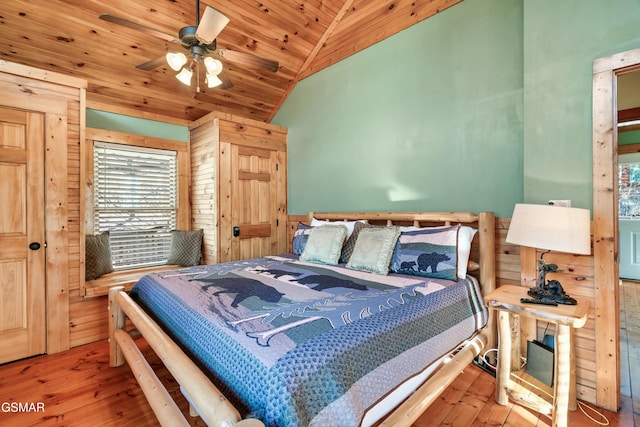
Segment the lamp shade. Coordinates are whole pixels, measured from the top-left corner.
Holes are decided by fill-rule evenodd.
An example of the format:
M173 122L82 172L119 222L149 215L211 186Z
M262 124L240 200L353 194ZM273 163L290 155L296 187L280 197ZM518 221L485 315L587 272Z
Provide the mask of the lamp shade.
M586 209L573 208L548 205L522 204L516 204L514 210L506 239L507 242L540 249L579 254L590 254L591 250L590 217L590 211Z

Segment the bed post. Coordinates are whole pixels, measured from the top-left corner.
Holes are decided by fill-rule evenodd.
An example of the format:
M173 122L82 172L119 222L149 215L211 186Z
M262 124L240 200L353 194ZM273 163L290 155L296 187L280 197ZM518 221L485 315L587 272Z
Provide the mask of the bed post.
M109 333L108 337L109 345L109 352L110 366L115 367L123 365L125 360L122 352L115 339L115 332L119 329L124 329L125 323L125 315L118 303L116 301L116 296L119 292L124 291L124 286L117 286L109 289L108 305L109 319Z
M495 289L496 285L496 280L495 263L496 259L495 244L495 217L493 212L480 212L478 215L478 221L480 253L480 275L481 291L483 295L487 295ZM486 327L488 331L488 340L486 348L491 349L497 347L496 334L496 322L494 310L490 310L489 313L488 323Z
M217 427L239 426L246 427L264 427L263 423L256 419L241 420L239 412L213 384L200 369L160 327L155 321L151 318L125 293L112 288L109 293L111 318L110 329L114 329L110 345L117 346L115 352L120 352L122 357L127 361L154 412L161 424L167 426L188 425L183 415L136 345L134 341L124 329L124 316L120 316L119 312L123 313L138 330L179 385L188 402L196 408L202 419L208 426Z

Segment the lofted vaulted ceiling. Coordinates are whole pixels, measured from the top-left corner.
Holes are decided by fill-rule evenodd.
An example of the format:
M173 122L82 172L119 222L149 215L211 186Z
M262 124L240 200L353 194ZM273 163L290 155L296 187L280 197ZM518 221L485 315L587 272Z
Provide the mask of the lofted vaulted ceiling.
M278 61L280 68L274 73L223 60L226 75L234 86L225 90L218 88L208 89L202 81L198 96L194 85L187 87L174 78L175 72L164 63L152 71L139 70L134 66L172 51L181 51L181 46L139 31L99 19L100 14L107 13L175 36L182 27L196 24L196 0L0 0L0 59L88 80L87 105L91 108L178 123L187 123L215 110L269 122L298 81L463 0L232 0L200 0L200 17L208 5L226 15L231 20L217 38L218 46L234 51L253 54Z

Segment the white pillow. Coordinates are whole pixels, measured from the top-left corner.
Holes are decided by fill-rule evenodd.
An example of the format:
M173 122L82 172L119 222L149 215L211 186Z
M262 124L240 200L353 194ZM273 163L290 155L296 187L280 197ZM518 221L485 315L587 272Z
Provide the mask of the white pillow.
M469 260L470 256L471 244L474 237L477 231L477 229L467 226L461 226L458 233L458 262L457 271L458 277L463 279L466 278L466 274Z
M346 238L348 239L351 235L357 222L365 223L365 220L349 221L338 221L320 220L312 217L311 226L313 227L330 224L334 224L343 225L347 227L347 233Z

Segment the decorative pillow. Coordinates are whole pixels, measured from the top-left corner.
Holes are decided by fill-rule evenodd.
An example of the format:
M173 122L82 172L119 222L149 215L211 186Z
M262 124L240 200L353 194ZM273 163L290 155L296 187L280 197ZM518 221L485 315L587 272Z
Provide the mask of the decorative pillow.
M112 263L110 244L110 239L109 230L96 235L85 237L85 280L93 280L103 275L114 271Z
M389 274L389 264L393 255L395 245L400 235L399 227L390 226L386 227L364 228L360 230L351 256L346 266L347 268L366 271L383 275Z
M335 225L344 225L347 229L347 233L346 238L350 237L354 230L355 224L360 223L364 223L364 220L352 221L337 221L319 220L315 218L312 218L311 225L313 227L330 224Z
M170 253L166 264L185 266L192 266L200 264L202 256L202 251L203 229L188 231L175 230L171 231L171 236Z
M466 274L469 267L469 261L472 241L477 231L475 228L467 226L460 225L460 229L458 234L457 269L457 276L462 279L466 278ZM412 226L400 226L401 232L405 232L429 229L443 229L449 226L424 227L424 228ZM477 270L477 263L473 263L476 268Z
M392 258L391 271L397 273L416 275L425 277L457 280L457 246L460 224L448 227L427 228L401 233Z
M340 259L340 263L347 263L352 255L357 239L360 232L363 228L379 228L386 227L383 225L374 225L362 222L357 222L354 226L353 232L348 238L344 244L342 249L342 253Z
M305 261L333 265L338 263L342 248L347 232L346 226L329 224L313 227L310 233L305 247L299 259Z
M292 241L292 250L295 255L301 255L305 247L310 233L312 228L311 226L299 222Z

